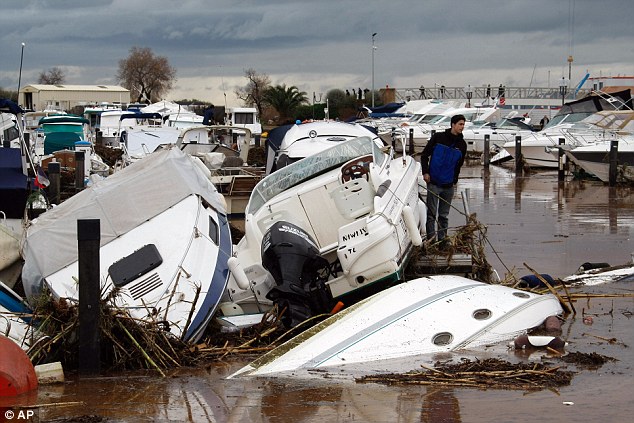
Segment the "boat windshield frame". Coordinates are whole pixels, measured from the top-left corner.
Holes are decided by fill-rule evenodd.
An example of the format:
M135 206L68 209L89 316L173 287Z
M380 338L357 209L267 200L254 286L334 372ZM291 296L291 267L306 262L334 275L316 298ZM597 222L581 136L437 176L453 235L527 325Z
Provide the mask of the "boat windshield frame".
M372 154L375 165L382 166L387 159L387 154L383 152L378 141L374 140L367 136L361 136L337 144L330 148L309 156L275 171L264 178L254 187L245 211L247 215L256 213L260 208L274 197L286 190L323 174L355 158Z

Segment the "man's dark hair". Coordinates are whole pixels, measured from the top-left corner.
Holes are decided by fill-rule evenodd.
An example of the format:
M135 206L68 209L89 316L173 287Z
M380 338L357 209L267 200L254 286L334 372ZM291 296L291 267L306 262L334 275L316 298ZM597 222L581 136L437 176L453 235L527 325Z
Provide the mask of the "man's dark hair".
M466 120L465 116L461 114L459 114L452 116L451 121L451 123L452 125L459 122L461 120L466 121Z

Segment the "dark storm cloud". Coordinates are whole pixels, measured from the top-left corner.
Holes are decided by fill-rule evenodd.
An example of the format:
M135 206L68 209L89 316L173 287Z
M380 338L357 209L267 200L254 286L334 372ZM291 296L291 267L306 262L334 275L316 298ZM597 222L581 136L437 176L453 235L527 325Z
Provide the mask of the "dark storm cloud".
M476 1L420 0L394 0L389 2L365 0L280 1L126 0L97 1L75 0L21 1L2 1L0 48L0 87L12 87L17 80L21 43L26 42L22 81L33 84L41 71L57 66L67 70L67 83L113 83L119 60L124 59L132 46L151 48L155 54L166 57L177 70L177 78L209 77L220 66L225 77L241 77L245 68L251 67L274 76L294 76L299 82L322 75L356 84L368 81L371 50L371 34L376 31L376 71L381 83L409 83L419 85L419 80L429 74L437 78L464 78L464 73L504 75L526 81L534 68L542 69L542 83L545 69L562 70L570 53L575 56L575 65L633 74L634 51L630 19L634 14L634 0L480 0Z

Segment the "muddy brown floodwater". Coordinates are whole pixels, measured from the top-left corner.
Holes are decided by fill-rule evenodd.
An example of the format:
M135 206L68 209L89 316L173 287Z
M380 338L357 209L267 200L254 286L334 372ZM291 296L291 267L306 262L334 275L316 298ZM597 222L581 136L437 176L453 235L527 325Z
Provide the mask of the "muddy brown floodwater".
M420 356L405 360L295 375L285 378L225 379L230 374L244 365L245 361L217 362L197 369L176 369L165 379L152 372L133 372L88 378L69 375L64 385L42 386L33 394L11 400L11 405L33 409L39 421L60 421L165 422L169 421L214 422L499 422L630 422L634 413L634 360L633 299L629 297L599 297L575 302L576 316L568 315L562 327L567 352L595 353L616 359L596 368L566 363L544 351L519 354L503 345L461 354L469 359L495 357L512 362L520 360L545 363L575 372L570 385L558 389L533 391L462 388L438 385L425 386L415 385L391 386L375 383L356 383L355 378L368 374L414 370L451 356ZM461 190L468 198L469 208L487 228L487 257L502 277L508 271L520 276L530 274L524 263L539 272L561 277L573 274L583 262L606 262L614 266L629 262L634 251L634 190L630 188L610 188L599 182L569 181L559 187L556 172L540 172L516 179L512 170L493 166L487 173L478 165L463 169L454 205L462 211ZM594 286L574 288L574 292L614 294L633 293L634 280ZM451 211L450 226L460 225L465 219L456 209Z

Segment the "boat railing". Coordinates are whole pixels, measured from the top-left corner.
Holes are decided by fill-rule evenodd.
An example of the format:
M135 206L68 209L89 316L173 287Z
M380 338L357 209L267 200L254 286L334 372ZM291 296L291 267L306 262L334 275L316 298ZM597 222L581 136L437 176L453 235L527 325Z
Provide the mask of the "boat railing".
M504 97L506 99L516 99L557 100L561 101L561 96L559 86L551 87L518 87L496 86L471 86L471 102L482 100ZM395 88L395 96L397 101L409 101L415 99L442 99L465 100L468 98L464 86L444 86L435 84L435 86L414 88ZM583 98L591 93L593 89L570 89L565 97L567 101Z

